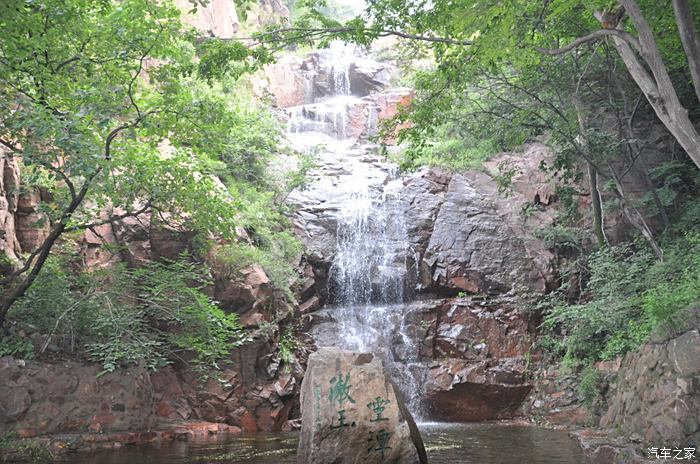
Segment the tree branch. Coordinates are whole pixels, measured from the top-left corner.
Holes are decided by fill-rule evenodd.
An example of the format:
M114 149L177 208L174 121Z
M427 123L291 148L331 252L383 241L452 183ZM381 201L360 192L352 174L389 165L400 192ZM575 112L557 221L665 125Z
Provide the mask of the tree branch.
M638 39L632 35L624 31L616 29L601 29L585 36L578 38L571 43L563 47L555 49L540 48L536 48L539 52L552 56L558 56L569 52L587 43L597 41L605 37L610 36L618 37L626 42L636 50L641 53L641 47Z
M79 230L89 229L114 222L124 219L128 217L136 217L146 212L151 208L152 204L150 199L143 207L136 211L128 212L119 215L115 215L111 216L107 219L91 223L75 225L75 226L68 227L64 230L67 232Z
M290 27L262 33L249 37L229 39L222 40L245 40L254 41L260 44L279 42L285 40L279 35L287 33L301 33L299 38L308 37L321 37L334 34L358 32L358 29L346 27L330 28L300 28ZM381 37L394 36L414 40L437 43L441 43L453 45L466 46L474 44L469 40L463 40L414 34L393 30L381 30L377 31L369 28L361 31L371 34L374 33ZM204 41L213 38L203 38Z

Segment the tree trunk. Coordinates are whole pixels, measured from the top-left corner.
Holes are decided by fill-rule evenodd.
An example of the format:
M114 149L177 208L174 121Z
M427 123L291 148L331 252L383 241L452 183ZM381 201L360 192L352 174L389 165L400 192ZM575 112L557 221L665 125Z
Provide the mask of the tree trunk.
M596 168L589 162L587 163L593 216L593 230L599 246L604 248L608 243L604 231L603 226L602 203L597 180L598 174Z
M618 197L623 214L630 224L640 232L652 249L659 261L663 261L663 251L655 238L653 233L641 213L632 205L628 202L624 191L622 183L620 178L614 169L613 166L609 165L610 171L613 179L616 185L616 196Z
M54 245L58 239L64 232L68 222L73 214L82 203L93 181L99 174L103 170L101 166L85 180L80 190L75 196L47 237L37 250L41 250L38 254L34 263L26 276L18 275L7 284L7 288L0 295L0 329L2 328L9 310L14 303L24 295L29 287L33 284L47 260Z
M614 44L632 77L640 88L661 121L676 139L696 165L700 169L700 135L689 119L687 110L680 102L671 81L650 27L635 0L619 0L624 7L639 33L639 43L642 57L651 72L650 74L640 60L629 43L618 36L613 36Z
M700 102L700 39L695 28L691 11L687 0L672 0L676 21L681 39L687 58L696 95Z
M586 161L588 172L590 190L593 221L593 232L600 247L607 246L607 240L604 232L603 225L602 204L600 192L598 188L598 172L590 157L587 157ZM588 126L585 114L585 108L576 88L572 97L572 101L576 110L579 127L580 137L583 142L583 148L587 153L589 149L588 132Z
M7 287L0 297L0 328L2 328L9 310L14 303L23 296L39 274L50 254L52 248L56 241L64 231L66 226L65 220L62 220L56 225L40 247L41 251L38 255L34 264L29 272L26 276L20 275L15 278L15 282L10 282ZM71 214L75 209L74 207Z

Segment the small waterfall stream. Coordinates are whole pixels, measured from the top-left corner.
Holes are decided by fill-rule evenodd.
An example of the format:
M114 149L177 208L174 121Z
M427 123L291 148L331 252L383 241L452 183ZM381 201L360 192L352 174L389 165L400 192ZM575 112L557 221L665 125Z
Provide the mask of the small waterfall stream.
M361 99L351 94L350 68L357 55L356 48L340 43L333 43L319 63L330 76L332 95L311 103L290 109L288 131L295 148L303 152L319 152L319 164L337 163L343 180L334 181L330 194L337 198L336 219L336 248L329 276L330 297L328 311L336 323L333 344L349 350L375 353L383 358L388 369L414 415L420 417L419 398L419 383L407 366L418 361L417 343L404 329L404 304L410 297L414 284L415 264L408 240L404 211L406 206L400 196L402 185L397 166L389 163L378 165L374 145L347 136L348 110ZM373 134L379 114L371 108L367 108L366 133Z

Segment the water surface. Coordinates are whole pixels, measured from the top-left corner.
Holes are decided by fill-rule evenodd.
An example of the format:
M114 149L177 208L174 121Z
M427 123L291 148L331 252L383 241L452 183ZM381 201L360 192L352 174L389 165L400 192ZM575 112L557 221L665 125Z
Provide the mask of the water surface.
M531 426L490 423L473 424L421 424L421 429L431 464L580 464L584 462L576 443L570 439L565 431L545 429ZM116 451L72 454L62 457L58 462L77 464L193 464L201 463L242 464L296 464L295 456L298 437L298 433L278 433L225 439L219 442L199 443L195 441L168 443L160 445L132 447L128 446Z

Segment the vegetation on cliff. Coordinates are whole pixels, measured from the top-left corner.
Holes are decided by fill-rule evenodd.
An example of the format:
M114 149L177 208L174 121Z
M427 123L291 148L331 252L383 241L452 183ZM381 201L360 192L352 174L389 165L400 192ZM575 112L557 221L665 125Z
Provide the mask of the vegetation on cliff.
M107 372L122 364L145 362L151 368L179 357L210 367L246 338L235 315L224 314L202 290L209 278L203 259L212 243L225 243L238 254L227 262L232 275L253 261L265 264L278 287L288 289L298 245L289 232L280 204L289 186L267 170L280 148L280 129L267 108L251 100L239 78L271 58L236 43L199 40L197 32L183 25L180 11L170 3L146 0L106 1L49 1L11 0L0 4L0 101L6 110L0 118L0 156L19 162L23 182L7 195L42 193L36 209L41 218L34 226L47 233L17 261L1 255L0 294L0 354L30 356L56 350L78 354L102 363ZM87 231L132 218L153 220L197 235L190 255L180 261L148 264L137 268L121 266L102 272L85 272L74 244ZM43 333L45 343L32 343L27 332Z

